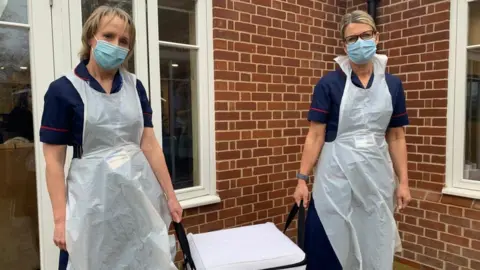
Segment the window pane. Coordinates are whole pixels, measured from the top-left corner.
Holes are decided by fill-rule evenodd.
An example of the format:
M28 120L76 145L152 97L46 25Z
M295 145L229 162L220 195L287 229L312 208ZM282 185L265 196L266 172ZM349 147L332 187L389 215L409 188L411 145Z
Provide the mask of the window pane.
M480 100L480 49L475 50L468 51L467 74L466 120L465 145L465 156L464 177L465 179L480 180Z
M195 97L196 81L195 79L196 53L190 50L161 47L160 52L161 89L162 103L162 125L163 148L169 170L172 177L172 181L176 189L191 187L195 185L197 176L195 172L197 167L196 148L196 125L197 119L193 118L195 110Z
M106 5L120 7L133 17L132 9L132 0L82 0L82 26L94 10L98 7L102 5ZM127 69L131 72L135 72L135 65L134 56L133 53L127 64Z
M480 1L475 1L473 2L469 2L469 30L468 45L480 45L480 30L479 32L480 26Z
M0 269L36 269L40 267L39 254L39 238L35 162L33 116L32 112L29 49L29 33L28 29L0 27L0 78L0 240ZM15 14L27 14L20 10ZM25 16L22 21L28 21Z
M159 33L159 40L187 44L195 44L195 33L195 1L187 0L159 0L158 18L159 26L158 25Z
M21 23L28 24L28 15L27 0L0 0L0 21L5 21L10 22Z

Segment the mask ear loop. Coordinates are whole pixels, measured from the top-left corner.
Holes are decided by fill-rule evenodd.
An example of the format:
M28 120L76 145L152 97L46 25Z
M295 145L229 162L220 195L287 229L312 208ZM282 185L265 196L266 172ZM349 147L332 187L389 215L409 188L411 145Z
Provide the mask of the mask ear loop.
M90 46L91 48L90 53L92 56L94 48L91 44ZM93 36L97 43L98 43L98 40L95 35ZM95 48L97 45L96 43Z

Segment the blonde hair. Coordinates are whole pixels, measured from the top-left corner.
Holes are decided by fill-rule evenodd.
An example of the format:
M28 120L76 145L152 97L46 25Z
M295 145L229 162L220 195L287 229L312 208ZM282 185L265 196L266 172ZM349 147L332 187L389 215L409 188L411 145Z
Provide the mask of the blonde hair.
M129 34L129 53L127 57L124 62L124 65L127 65L129 59L132 53L135 44L136 36L136 30L131 16L121 8L103 5L95 9L89 17L84 24L82 32L82 47L79 53L79 56L82 61L90 58L91 51L91 47L89 44L89 42L94 36L97 32L100 26L101 20L105 17L109 17L113 18L117 17L126 22Z
M373 19L367 12L359 10L357 10L350 13L345 14L342 19L340 25L340 31L341 39L343 40L345 39L345 35L344 33L347 26L352 23L357 23L369 25L373 30L375 32L377 32L377 29L375 23Z

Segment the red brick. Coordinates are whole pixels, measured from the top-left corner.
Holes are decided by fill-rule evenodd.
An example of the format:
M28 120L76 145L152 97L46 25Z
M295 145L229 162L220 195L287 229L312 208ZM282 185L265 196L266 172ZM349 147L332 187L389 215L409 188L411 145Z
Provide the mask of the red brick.
M443 269L444 262L438 259L437 259L420 254L418 254L418 252L416 257L418 261L419 262L428 266L437 267L435 268ZM425 269L427 268L422 268Z
M442 198L442 203L447 204L455 205L463 207L471 207L473 203L474 202L470 199L459 197L444 195Z
M470 262L470 268L473 269L480 269L480 261L472 260Z
M321 76L336 68L333 59L337 54L344 54L337 32L341 15L358 8L366 10L365 0L328 0L324 1L302 0L288 1L268 0L235 1L213 0L213 14L216 146L218 191L223 203L186 211L189 232L200 232L268 221L281 225L288 211L295 184L294 178L300 162L301 152L308 126L306 119L313 87ZM381 33L379 51L389 56L388 71L402 79L406 94L410 126L406 129L408 146L409 172L413 201L401 215L395 215L399 220L399 228L405 240L403 253L396 259L417 269L480 269L479 249L480 204L464 198L442 195L445 179L446 129L449 50L449 32L450 0L418 0L402 1L380 0L378 27Z
M468 247L469 241L469 239L467 238L449 234L443 233L441 233L440 240L457 245Z

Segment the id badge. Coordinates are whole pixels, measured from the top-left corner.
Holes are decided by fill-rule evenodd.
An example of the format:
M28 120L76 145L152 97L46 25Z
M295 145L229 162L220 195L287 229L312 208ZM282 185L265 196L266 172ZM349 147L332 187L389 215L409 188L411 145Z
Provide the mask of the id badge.
M355 136L355 147L358 148L365 148L375 146L376 142L375 143L375 138L373 134L369 135Z

